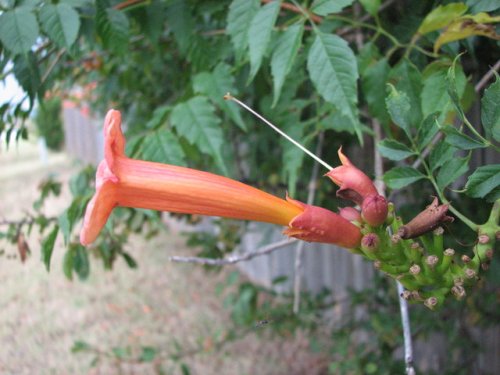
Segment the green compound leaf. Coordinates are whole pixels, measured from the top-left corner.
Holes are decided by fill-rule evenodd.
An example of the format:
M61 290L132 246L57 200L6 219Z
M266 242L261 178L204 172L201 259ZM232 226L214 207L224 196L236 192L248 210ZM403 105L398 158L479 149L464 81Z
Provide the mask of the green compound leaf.
M214 108L207 98L202 96L196 96L185 102L177 104L173 109L170 116L170 121L180 135L186 138L188 142L199 147L200 151L213 157L220 170L226 175L228 174L227 168L222 156L222 148L224 144L224 139L222 131L220 127L220 120L214 113Z
M469 150L487 147L488 145L480 141L474 139L462 133L455 128L451 125L446 125L440 129L446 134L445 141L451 145L463 150Z
M410 116L411 108L410 101L408 97L405 92L401 92L397 90L393 85L389 84L390 89L390 93L386 99L386 103L388 111L394 123L402 129L403 129L407 136L407 137L411 139L411 129Z
M385 90L390 67L386 59L384 58L369 66L363 72L361 81L363 93L371 113L383 123L389 123L389 115L387 111L384 94L382 94Z
M145 136L141 145L139 157L142 159L155 162L184 166L185 164L184 153L176 137L168 130L159 130L152 132L150 132Z
M42 7L39 14L42 28L45 33L60 47L69 49L76 40L80 26L80 21L78 13L70 6L63 3L56 4L58 5L47 4Z
M449 144L444 141L439 141L431 151L429 158L429 164L432 172L454 157L454 155L458 150L457 148Z
M439 115L438 111L427 116L422 122L419 128L418 127L417 139L416 139L419 150L423 150L426 146L427 147L439 130L439 127L437 121Z
M384 174L383 179L387 186L392 189L399 189L427 177L416 169L409 167L395 167Z
M248 45L248 34L250 25L252 20L259 9L260 4L260 0L235 0L230 4L227 20L227 26L226 30L230 37L237 56L240 58Z
M60 226L56 225L54 227L47 237L44 238L42 242L42 258L48 272L49 270L50 272L50 266L51 258L52 256L56 238L59 231L59 227Z
M102 39L104 47L112 50L117 53L124 53L128 47L129 35L129 22L127 17L124 12L113 8L106 8L103 0L97 1L96 20L96 29L98 34Z
M278 40L277 47L274 52L271 59L271 71L273 76L274 90L274 97L272 106L275 106L279 99L285 78L289 73L293 65L300 46L304 29L303 24L294 24L284 31Z
M30 8L21 6L5 12L0 15L0 40L8 50L9 50L14 54L20 54L28 52L34 44L39 34L39 29L37 20Z
M251 67L248 82L251 82L257 73L261 65L265 53L271 39L271 34L279 13L280 7L280 1L274 1L262 6L252 19L248 32L249 55L250 59L250 65Z
M477 168L468 178L468 180L465 186L466 194L475 198L483 198L487 196L489 201L494 201L500 194L500 164L493 165L488 165Z
M496 74L496 79L494 83L489 86L484 92L481 102L481 118L487 139L492 138L500 143L500 77Z
M450 160L443 164L438 173L437 178L437 183L438 187L442 190L447 186L452 183L457 179L468 171L468 167L469 157L463 158L454 158Z
M88 252L86 248L79 244L73 244L74 249L73 267L78 276L81 281L87 279L90 273L90 264L88 256Z
M335 35L317 32L314 42L310 49L308 56L307 66L311 80L319 93L325 100L333 104L338 111L350 122L350 126L354 128L360 142L362 144L362 129L358 118L357 97L357 84L358 74L357 63L353 52L350 48L345 40Z
M223 95L227 93L237 94L234 77L231 73L231 67L224 63L219 63L212 72L203 72L196 75L193 79L193 88L195 92L207 96L215 104L220 108L243 130L247 130L245 123L244 123L238 106L228 101L224 100Z
M392 139L385 139L378 144L377 147L379 151L382 156L391 160L398 161L406 159L410 156L415 155L415 152L413 151L404 144Z

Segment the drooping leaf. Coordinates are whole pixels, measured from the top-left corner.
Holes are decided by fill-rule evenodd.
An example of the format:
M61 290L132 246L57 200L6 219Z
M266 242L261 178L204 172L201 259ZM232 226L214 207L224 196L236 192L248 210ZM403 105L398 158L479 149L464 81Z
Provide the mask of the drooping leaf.
M449 144L444 141L439 141L434 147L431 151L429 155L429 163L431 171L434 171L445 163L453 158L455 154L458 150L457 148Z
M59 47L69 49L76 40L80 26L80 21L78 13L70 6L64 3L60 3L56 5L50 4L46 4L41 8L39 13L42 29Z
M43 87L38 63L35 54L31 51L26 54L17 55L14 59L14 63L13 72L20 85L29 96L32 104L37 94L41 98L43 95Z
M117 53L124 53L127 49L129 38L129 22L127 17L123 11L112 8L106 8L106 3L102 0L96 0L96 30L98 34L102 39L104 47L112 50Z
M145 136L140 149L140 159L156 162L184 166L185 164L184 153L177 138L169 131L160 128L158 131L150 132Z
M440 112L441 114L439 118L442 122L445 119L449 112L453 110L453 102L449 92L450 83L455 86L454 92L458 99L463 96L466 86L466 78L461 67L457 68L452 84L448 77L449 75L449 67L441 62L437 62L427 66L423 74L423 86L421 95L422 111L423 116L426 117L435 112Z
M438 52L442 45L455 41L467 38L471 36L485 36L496 40L500 40L500 35L496 33L496 30L494 26L487 23L492 22L500 22L500 17L491 17L484 13L485 16L481 17L476 17L482 15L480 14L473 16L465 16L456 20L447 27L436 40L434 44L434 52Z
M223 97L225 93L237 94L234 77L231 73L231 67L224 63L219 63L212 72L202 72L193 77L193 88L195 92L207 96L215 104L231 117L231 118L242 130L246 130L246 126L241 116L241 113L238 106L233 103L226 101Z
M379 151L382 156L391 160L398 161L403 160L415 154L409 147L404 144L392 139L386 139L378 143L377 147Z
M467 11L467 5L460 3L450 3L452 4L443 5L439 6L431 11L424 19L421 24L418 30L419 34L425 34L442 28L448 25L455 19L459 17Z
M412 109L408 97L405 92L401 92L397 90L393 85L389 84L390 92L386 99L387 109L394 123L402 129L411 140L411 132L410 113Z
M121 252L120 254L121 254L128 266L130 268L134 269L138 267L138 265L136 261L129 253L125 252Z
M417 126L422 120L421 98L422 86L422 75L415 65L406 59L402 59L389 73L389 82L395 86L397 90L405 93L408 97L411 108L409 116L409 121L413 126Z
M415 182L426 177L422 173L415 169L410 167L395 167L384 174L383 179L387 186L392 189L399 189Z
M59 216L58 221L59 227L63 235L65 244L68 244L75 223L81 216L83 212L84 203L81 197L76 197L68 208Z
M284 31L278 40L277 47L273 53L271 60L271 72L273 76L274 92L273 107L275 106L279 99L285 78L289 73L292 68L296 56L300 47L304 28L302 23L293 25Z
M437 118L439 114L438 111L427 116L422 122L418 130L417 137L417 143L419 150L423 150L426 146L427 147L439 130L439 127L437 123Z
M454 60L451 66L448 70L446 78L447 87L447 91L450 98L458 114L460 115L461 119L465 118L464 112L460 103L460 98L459 89L457 83L456 64L458 59L460 55L454 59ZM461 81L466 80L460 66L458 72L461 73ZM462 88L465 89L465 83Z
M195 24L191 14L188 1L183 0L172 0L167 2L166 15L168 24L173 33L181 54L185 55L188 51L190 45L193 40L193 32Z
M30 8L22 6L6 11L0 15L0 40L8 50L9 50L14 54L20 54L28 52L35 43L39 33L39 29L37 20L34 14Z
M472 197L477 198L483 198L490 194L492 191L499 190L495 195L500 194L500 164L495 164L493 165L488 165L482 166L476 169L468 178L468 180L465 186L466 194Z
M315 0L311 7L312 12L318 15L322 16L326 16L333 13L337 13L341 11L346 7L351 5L355 0Z
M177 104L173 109L170 116L170 121L180 135L186 138L188 142L199 147L202 153L212 156L220 170L227 175L228 171L222 155L222 148L224 145L224 139L222 131L220 127L220 120L214 113L214 108L205 96L196 96L185 102Z
M59 227L60 226L56 225L54 227L47 237L44 238L42 242L42 258L44 263L47 270L48 271L50 271L50 264L54 246L57 235L59 231Z
M90 271L90 263L88 257L88 252L86 248L79 244L74 244L75 254L74 252L73 265L74 269L80 279L80 280L84 280L89 277Z
M490 85L484 92L481 102L481 119L486 136L489 140L492 138L500 143L500 78L497 74L495 82Z
M251 21L248 32L248 39L250 63L250 72L248 82L252 81L260 68L264 55L271 39L271 34L279 13L280 7L280 1L273 1L260 8Z
M350 124L354 129L361 144L362 142L362 130L358 119L357 96L357 85L358 73L356 61L354 54L345 40L335 35L325 34L321 32L317 32L315 40L309 51L307 65L310 77L317 90L325 100L333 104L344 117L349 120Z
M463 158L454 158L446 162L439 170L437 177L437 183L438 187L442 190L447 186L452 183L468 171L468 167L469 157Z
M381 92L385 92L388 74L390 69L389 65L385 57L374 64L367 67L362 76L362 81L361 79L363 93L364 95L370 111L378 120L386 124L389 120L389 116L385 102L384 95L381 95Z
M379 9L381 5L381 0L360 0L360 2L367 12L371 14L373 16L377 14Z
M446 134L445 141L451 145L463 150L470 150L487 147L488 145L483 143L483 142L472 138L464 134L451 125L446 125L440 129Z
M74 259L74 252L70 247L66 252L63 259L63 272L66 277L69 281L73 279Z
M243 51L248 47L248 31L252 20L259 9L260 1L258 0L233 0L229 8L227 20L227 26L226 30L230 37L235 51L238 58L242 55Z

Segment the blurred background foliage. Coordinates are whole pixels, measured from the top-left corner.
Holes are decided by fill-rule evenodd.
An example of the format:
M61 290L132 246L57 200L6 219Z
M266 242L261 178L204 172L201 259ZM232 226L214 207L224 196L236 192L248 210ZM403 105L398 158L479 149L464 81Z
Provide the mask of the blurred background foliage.
M432 193L447 198L472 221L481 222L487 218L491 202L500 197L498 157L500 81L496 78L481 80L500 59L498 28L500 4L487 0L445 1L317 0L312 1L206 0L95 0L1 0L0 5L0 64L2 81L13 75L26 93L23 99L0 103L0 133L6 144L32 135L27 119L38 107L35 122L51 148L60 148L62 136L58 109L64 100L91 107L92 113L102 115L111 107L121 111L127 127L127 153L130 157L197 168L223 174L281 196L287 191L295 198L305 201L313 162L231 102L222 100L226 91L241 99L310 149L314 149L320 134L324 135L322 158L337 165L336 151L342 144L357 165L373 178L375 147L385 158L385 181L400 213L407 221L429 203ZM41 245L44 262L48 269L56 237L61 233L67 247L63 268L66 276L85 278L90 271L89 253L101 259L108 269L119 256L134 268L139 264L122 248L131 232L151 237L163 229L159 213L123 208L115 211L99 240L87 251L78 242L74 231L93 192L94 167L85 167L69 184L74 198L70 206L58 217L46 217L43 212L44 199L61 191L57 181L49 180L40 185L40 196L26 220L3 223L1 237L19 245L20 234L36 228L45 236ZM343 359L331 364L331 373L393 373L403 368L392 357L401 343L394 290L379 279L373 290L355 294L353 304L367 305L370 313L358 320L355 313L343 329L334 332L336 343L349 342L351 329L362 327L374 333L375 340L353 353L336 346L332 358ZM483 324L498 324L498 254L482 280L483 292L469 298L467 304L451 305L432 317L419 308L414 310L418 336L440 329L452 335L466 319ZM233 249L243 228L231 221L219 221L219 237L191 234L190 243L201 247L203 256L220 257ZM230 304L236 324L260 320L255 311L259 287L243 284ZM450 246L467 252L476 235L457 220L445 241ZM333 185L325 181L319 184L316 204L336 210ZM457 355L449 373L470 373L463 356ZM457 349L472 354L469 338L452 340ZM298 319L294 327L306 324Z

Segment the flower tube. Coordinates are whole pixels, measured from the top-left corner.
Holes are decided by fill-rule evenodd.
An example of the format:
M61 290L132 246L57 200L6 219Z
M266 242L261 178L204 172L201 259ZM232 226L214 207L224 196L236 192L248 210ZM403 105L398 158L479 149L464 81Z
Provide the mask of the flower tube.
M291 199L284 200L234 180L221 176L188 168L127 158L124 153L125 139L121 130L121 116L119 111L110 110L105 119L104 129L105 143L105 159L99 164L96 176L96 193L87 206L79 241L86 246L94 241L105 224L113 208L118 206L150 209L173 212L216 216L272 223L290 227L285 233L292 237L317 242L331 243L350 248L355 247L359 244L361 237L359 229L348 221L330 211L318 207L307 205Z

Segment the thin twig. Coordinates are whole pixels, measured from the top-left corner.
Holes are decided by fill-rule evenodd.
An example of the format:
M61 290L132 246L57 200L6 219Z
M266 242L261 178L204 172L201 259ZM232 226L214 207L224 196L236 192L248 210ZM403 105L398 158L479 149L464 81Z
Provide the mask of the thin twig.
M402 323L403 328L404 348L405 355L406 375L414 375L416 374L415 370L413 366L413 353L412 338L411 334L409 313L407 301L402 297L402 293L404 292L404 288L400 282L396 281L397 285L397 289L399 297L400 312Z
M476 93L480 92L487 83L500 68L500 60L498 60L494 66L487 72L475 86L475 89Z
M256 257L272 253L272 252L297 241L296 239L288 239L270 244L262 247L256 251L239 256L235 255L231 255L226 258L218 259L208 258L194 257L172 256L168 259L173 262L186 263L191 263L215 266L219 266L228 265L250 260Z
M305 243L304 241L299 241L296 248L295 257L294 287L293 313L296 314L299 312L300 304L300 296L302 273L302 268L303 250ZM308 188L307 204L311 205L314 201L317 188L317 181L319 170L319 164L315 163L313 167L311 178L309 183ZM320 159L321 156L324 138L324 133L320 132L318 136L318 142L315 153Z

